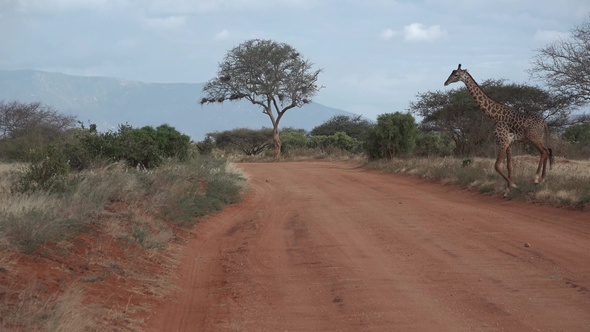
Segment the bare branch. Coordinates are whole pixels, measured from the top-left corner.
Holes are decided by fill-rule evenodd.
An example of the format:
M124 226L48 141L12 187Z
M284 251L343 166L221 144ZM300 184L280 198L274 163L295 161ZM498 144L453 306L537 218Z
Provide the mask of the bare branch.
M571 34L569 38L561 38L556 40L545 47L537 50L537 55L531 60L532 68L528 71L531 77L543 81L554 91L574 106L581 106L590 102L590 18L589 20L571 30Z

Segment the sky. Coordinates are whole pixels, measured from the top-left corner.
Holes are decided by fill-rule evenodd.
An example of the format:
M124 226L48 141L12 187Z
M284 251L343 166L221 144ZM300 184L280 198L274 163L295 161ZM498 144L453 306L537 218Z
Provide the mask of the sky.
M153 83L203 83L215 77L220 63L229 50L249 39L269 39L291 45L306 59L313 63L313 69L322 69L318 82L323 87L313 100L318 103L375 119L380 113L407 112L410 102L417 100L417 94L432 91L444 91L458 86L443 87L443 83L460 62L478 82L487 79L504 79L508 82L543 86L543 82L529 80L528 70L537 50L560 38L567 38L572 28L590 18L590 0L280 0L0 0L0 70L30 69L84 76L102 76Z

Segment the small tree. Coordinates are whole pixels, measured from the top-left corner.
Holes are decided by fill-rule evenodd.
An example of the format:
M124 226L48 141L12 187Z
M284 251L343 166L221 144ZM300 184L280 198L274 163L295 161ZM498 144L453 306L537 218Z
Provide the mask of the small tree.
M393 114L383 114L378 116L376 125L373 130L369 133L369 137L365 146L370 159L376 159L385 158L390 160L397 155L407 155L412 153L415 147L416 141L416 137L418 132L416 123L414 117L410 114L397 112Z
M67 115L63 115L54 110L50 107L37 102L29 103L13 102L7 103L0 100L0 157L11 160L24 160L28 158L28 154L30 150L37 149L48 145L61 139L67 130L74 127L75 123L75 117Z
M218 75L206 83L203 90L207 96L200 100L200 104L211 103L222 103L227 100L233 101L243 99L247 100L263 109L263 113L270 117L273 128L273 138L275 149L275 158L280 159L281 143L279 132L279 121L288 110L311 102L311 98L322 88L316 84L319 74L322 70L312 70L312 63L302 58L301 54L288 44L280 43L270 40L251 39L241 44L229 51L219 66Z
M532 68L529 72L532 77L545 81L550 88L566 98L568 98L572 104L579 106L586 104L590 101L590 19L572 29L570 38L560 38L541 49L537 50L537 54L532 61Z

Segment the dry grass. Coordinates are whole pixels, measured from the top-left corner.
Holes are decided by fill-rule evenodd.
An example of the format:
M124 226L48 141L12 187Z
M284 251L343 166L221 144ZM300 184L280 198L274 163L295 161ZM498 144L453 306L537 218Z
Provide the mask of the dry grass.
M590 208L590 162L584 161L573 161L556 158L553 168L547 171L546 181L536 186L533 182L534 173L537 167L538 159L532 156L516 156L513 160L513 177L519 188L513 189L506 195L507 198L525 200L542 204L564 207L586 209ZM457 158L447 157L445 158L421 158L395 159L391 161L379 161L367 163L367 167L393 172L406 173L421 177L430 178L445 183L453 184L477 190L482 193L500 196L505 195L506 191L505 181L500 177L494 169L494 159L474 158L469 162Z
M17 287L9 287L13 292L7 294L4 298L4 303L0 303L0 331L7 331L23 332L36 331L92 331L99 330L98 325L94 323L92 319L91 308L83 303L84 294L80 287L72 287L68 289L61 295L55 294L48 297L39 296L39 288L41 287L38 283L34 282L24 289Z
M170 162L157 169L146 172L126 168L124 164L103 165L80 173L71 174L65 179L62 192L36 191L23 193L14 189L24 164L0 164L0 272L2 280L14 279L15 285L0 285L0 331L73 331L100 330L115 323L124 330L140 330L143 323L140 317L148 310L147 304L139 300L147 295L161 298L172 289L169 277L161 272L177 263L178 240L185 231L181 226L193 224L202 216L220 209L226 204L238 202L245 187L245 177L230 163L218 158L199 158L186 163ZM25 276L38 281L23 288L19 272L24 266L16 257L29 257L26 265L29 270L37 261L56 265L57 273L46 275L40 279L34 275ZM87 296L80 290L99 289L108 283L124 281L120 290L108 289L112 294L100 307L94 307L83 300ZM51 275L61 275L63 279L55 280L51 291L41 284ZM92 236L80 238L81 232L92 231ZM75 275L77 282L64 283ZM78 261L68 264L68 257ZM80 272L80 265L87 267ZM122 294L128 297L121 301Z

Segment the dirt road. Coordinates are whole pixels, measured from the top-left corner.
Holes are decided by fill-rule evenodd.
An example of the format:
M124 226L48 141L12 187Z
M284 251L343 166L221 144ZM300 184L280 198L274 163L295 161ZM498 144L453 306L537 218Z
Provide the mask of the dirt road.
M590 214L537 206L493 198L411 177L366 170L347 163L315 162L239 164L249 176L252 191L241 204L235 205L197 225L196 236L188 246L178 276L179 292L154 310L148 331L513 331L590 331Z

